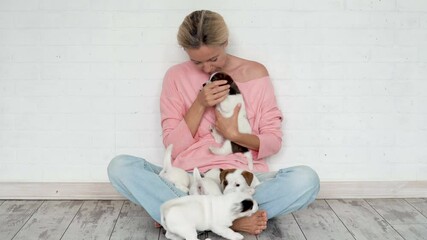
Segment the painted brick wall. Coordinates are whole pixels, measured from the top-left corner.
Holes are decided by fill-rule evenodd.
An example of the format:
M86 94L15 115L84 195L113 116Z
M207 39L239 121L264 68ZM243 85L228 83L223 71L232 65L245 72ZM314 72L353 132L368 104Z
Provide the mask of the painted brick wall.
M272 169L301 164L309 165L317 170L323 181L427 180L427 0L287 0L241 1L93 0L0 0L0 181L71 182L107 181L106 168L112 156L123 153L142 156L160 165L163 153L158 102L162 78L168 67L186 59L185 53L178 47L175 36L178 26L186 14L197 9L210 9L220 12L228 23L231 33L229 51L234 54L261 62L268 68L276 89L277 97L286 119L283 127L285 140L281 153L269 159Z

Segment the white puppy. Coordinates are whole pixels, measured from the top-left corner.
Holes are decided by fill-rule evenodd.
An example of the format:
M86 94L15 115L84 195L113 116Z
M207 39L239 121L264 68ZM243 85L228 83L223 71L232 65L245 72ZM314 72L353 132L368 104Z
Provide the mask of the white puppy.
M223 192L225 194L232 192L246 192L250 194L255 194L255 187L261 183L253 173L239 169L228 169L222 170L221 168L220 177L220 181Z
M220 195L223 193L222 192L219 185L214 180L210 178L202 177L197 167L193 169L193 179L189 192L190 195Z
M215 81L222 80L226 80L230 87L228 96L220 103L216 105L216 109L220 112L223 117L230 118L234 113L234 109L239 103L241 106L240 110L238 114L238 129L240 133L245 133L250 134L253 132L246 114L246 111L243 97L239 89L236 84L233 80L230 75L222 72L217 72L212 74L208 82L209 83ZM217 143L222 143L222 147L210 147L211 152L217 155L226 155L239 152L243 153L246 157L248 162L248 166L249 170L253 170L253 157L249 149L222 137L215 128L211 128L212 135Z
M164 166L159 175L160 176L165 179L173 183L177 188L186 193L190 192L189 191L190 183L190 177L188 173L184 170L180 168L174 167L172 165L172 159L171 155L172 155L173 144L170 144L167 148L164 157Z
M235 219L246 216L250 216L258 210L258 205L254 199L247 193L234 192L229 194L217 196L207 195L194 195L186 196L170 200L164 203L161 207L161 223L166 231L166 238L174 240L179 240L183 239L190 240L197 240L197 231L203 231L210 230L219 235L227 239L234 240L240 240L244 238L240 233L234 232L230 227Z

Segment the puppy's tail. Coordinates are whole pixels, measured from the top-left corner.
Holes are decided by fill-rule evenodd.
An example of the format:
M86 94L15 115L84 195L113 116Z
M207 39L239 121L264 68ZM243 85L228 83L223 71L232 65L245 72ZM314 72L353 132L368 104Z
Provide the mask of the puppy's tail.
M169 144L167 148L164 155L164 159L163 164L164 162L164 168L166 169L170 169L168 168L172 167L172 156L173 144Z

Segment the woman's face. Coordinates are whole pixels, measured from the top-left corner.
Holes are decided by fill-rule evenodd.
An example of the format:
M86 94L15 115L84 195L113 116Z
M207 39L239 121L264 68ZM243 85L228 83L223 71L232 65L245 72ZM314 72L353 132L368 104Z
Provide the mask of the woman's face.
M208 74L211 74L222 69L223 69L227 59L227 55L225 49L226 45L220 46L211 46L203 45L199 48L189 49L185 49L191 61L202 71Z

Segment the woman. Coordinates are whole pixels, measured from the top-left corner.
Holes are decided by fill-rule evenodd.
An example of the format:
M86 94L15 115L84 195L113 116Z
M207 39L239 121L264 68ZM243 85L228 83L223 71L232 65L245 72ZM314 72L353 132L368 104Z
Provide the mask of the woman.
M222 156L212 155L208 148L216 143L210 132L211 127L215 127L224 137L250 149L254 158L253 171L262 183L257 188L254 196L261 210L250 217L238 219L234 222L232 228L237 231L243 231L252 234L259 234L266 228L267 220L276 216L289 213L305 207L315 199L319 190L319 178L311 168L304 166L287 168L271 173L264 159L275 154L281 149L282 135L281 128L282 116L278 107L268 72L262 64L244 59L228 54L226 50L228 42L228 29L221 15L208 10L194 11L185 18L178 31L178 41L189 57L189 61L170 67L165 76L160 101L164 145L174 144L172 156L174 160L173 165L191 172L195 166L204 172L212 168L234 168L247 169L247 160L241 153ZM143 159L131 156L121 155L113 159L108 168L110 180L115 188L126 197L135 203L143 206L156 221L160 222L160 205L167 200L186 195L171 184L158 176L161 168ZM227 81L219 81L203 86L211 74L217 71L223 71L232 76L244 97L247 115L252 128L252 134L242 134L237 131L237 115L241 106L235 108L234 115L230 118L223 118L213 107L227 97L229 85L224 85Z

